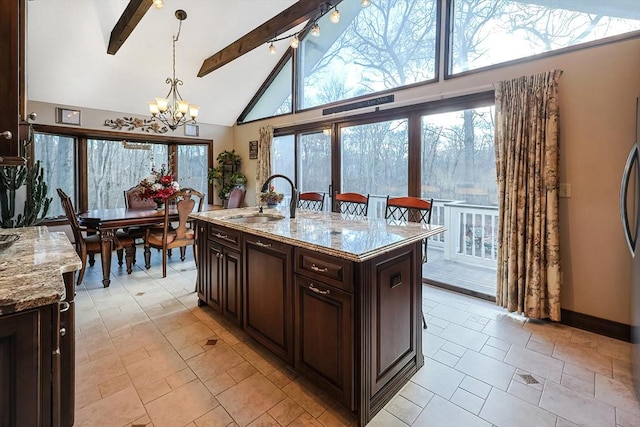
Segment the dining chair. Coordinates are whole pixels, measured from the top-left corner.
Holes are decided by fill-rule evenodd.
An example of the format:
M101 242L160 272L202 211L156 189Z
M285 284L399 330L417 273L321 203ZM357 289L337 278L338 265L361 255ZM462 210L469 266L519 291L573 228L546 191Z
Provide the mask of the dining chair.
M124 194L125 208L136 209L152 209L156 207L156 203L151 199L144 199L139 196L140 192L137 186L131 188L123 191Z
M229 197L227 203L227 209L235 208L239 208L243 206L245 195L245 189L240 187L234 187L230 192Z
M305 192L299 194L298 203L297 207L303 209L322 211L324 206L324 193L314 192Z
M367 216L369 195L364 195L357 193L341 193L335 195L336 209L338 212L349 215L362 216Z
M75 249L81 260L82 265L78 275L77 285L81 284L84 276L86 265L87 255L101 253L102 245L100 234L86 234L93 232L90 228L80 226L71 199L62 189L58 188L57 192L60 198L63 209L68 220L73 234ZM133 238L121 231L117 231L113 243L114 249L117 251L118 263L121 267L123 263L123 251L126 261L126 268L129 275L132 271L132 267L135 250L135 246Z
M385 218L388 222L395 223L415 222L430 225L431 221L431 215L433 203L433 199L426 200L419 198L410 196L402 197L391 197L387 196L385 211ZM422 256L422 262L427 263L427 246L428 238L423 239ZM427 323L422 313L423 328L427 330Z
M174 248L180 248L180 260L184 261L186 253L186 246L192 245L194 252L194 258L197 264L197 251L195 245L195 230L191 227L191 223L188 218L189 214L193 212L195 207L197 212L201 212L202 208L204 195L196 190L189 188L183 188L167 198L163 224L161 228L149 228L146 233L144 247L145 267L149 270L151 258L150 247L161 249L162 259L163 277L166 277L167 263L167 251ZM176 228L170 228L169 207L171 204L175 204L179 219Z
M151 199L145 199L140 197L139 187L135 186L123 191L125 206L126 209L152 209L156 208L156 203ZM143 243L148 226L132 226L130 227L123 228L123 231L133 238L135 243ZM136 254L134 251L133 263L136 264Z

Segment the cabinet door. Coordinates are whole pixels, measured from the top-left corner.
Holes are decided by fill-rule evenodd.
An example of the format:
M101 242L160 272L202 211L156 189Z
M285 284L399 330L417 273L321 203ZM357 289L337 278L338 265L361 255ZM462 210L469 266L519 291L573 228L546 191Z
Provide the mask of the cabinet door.
M293 364L293 296L292 273L292 251L291 247L272 240L250 236L245 236L244 252L245 256L244 307L243 306L245 331L264 346L290 364Z
M205 279L208 283L207 296L207 304L215 310L221 313L222 306L223 264L223 246L210 240L209 239L207 246L208 267L204 274L207 278Z
M12 427L49 425L57 423L52 414L52 359L51 334L54 333L51 328L51 307L44 307L39 310L31 310L0 317L0 426Z
M369 290L370 294L369 309L371 313L371 322L370 341L368 350L371 360L369 378L371 386L370 397L374 396L388 384L393 382L398 374L410 364L418 365L417 359L421 345L420 312L421 281L418 255L421 251L419 242L416 246L398 249L372 261L371 266Z
M4 101L0 103L0 156L6 156L13 157L21 155L19 139L19 121L25 101L20 99L24 90L24 58L23 58L25 42L25 0L0 1L0 59L0 95ZM11 132L11 139L1 134L6 131Z
M207 227L206 223L198 222L196 226L197 235L196 240L197 255L196 253L197 269L197 282L196 287L198 295L198 305L201 306L207 302L208 298L209 277L207 273L209 266L209 255L207 246L208 242L207 237Z
M316 281L297 275L296 280L295 329L296 344L295 357L295 367L309 377L317 385L350 410L354 410L353 387L354 383L353 354L353 298L352 294Z
M229 318L239 325L242 323L242 271L241 252L225 248L223 253L224 257L222 262L224 267L223 276L223 296L222 300L223 306L223 315Z

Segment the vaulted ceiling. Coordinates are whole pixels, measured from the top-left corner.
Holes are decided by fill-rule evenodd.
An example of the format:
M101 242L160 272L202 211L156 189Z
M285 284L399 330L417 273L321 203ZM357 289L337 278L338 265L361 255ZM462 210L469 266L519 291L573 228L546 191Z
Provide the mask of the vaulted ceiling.
M177 32L179 22L174 15L177 9L186 10L188 17L183 23L179 40L176 44L176 76L185 82L180 91L184 99L200 106L199 122L231 126L289 45L286 40L276 43L279 55L269 55L266 44L262 45L255 36L241 48L249 51L251 42L258 47L214 70L209 66L227 57L214 55L262 24L294 5L295 0L164 0L165 7L161 9L149 8L114 55L107 53L112 30L129 4L129 0L30 0L28 4L27 67L27 91L29 100L128 113L140 117L148 117L147 101L166 95L169 86L164 82L172 73L172 38ZM303 22L290 31L301 29Z

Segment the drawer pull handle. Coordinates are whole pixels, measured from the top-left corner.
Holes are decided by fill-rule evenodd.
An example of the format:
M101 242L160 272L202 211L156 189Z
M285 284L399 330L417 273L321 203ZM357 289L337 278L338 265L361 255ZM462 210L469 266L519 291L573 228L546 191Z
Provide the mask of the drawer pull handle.
M326 267L319 267L314 264L312 264L310 268L314 271L324 273L328 271L328 268Z
M315 293L323 295L327 295L330 294L330 290L321 290L313 286L313 284L309 284L309 289Z
M219 234L221 233L216 233L215 236L219 238L227 240L229 239L227 235Z
M271 244L267 244L260 242L262 241L257 241L254 243L258 246L266 248L270 248L272 246Z
M60 313L62 313L68 311L70 307L70 304L66 301L61 301L60 304Z

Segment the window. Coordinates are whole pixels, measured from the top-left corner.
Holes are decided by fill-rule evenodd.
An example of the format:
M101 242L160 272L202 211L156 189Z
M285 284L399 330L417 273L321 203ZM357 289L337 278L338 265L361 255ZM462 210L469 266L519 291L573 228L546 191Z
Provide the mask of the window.
M441 200L456 200L477 204L497 206L497 191L495 161L493 106L446 113L422 116L422 177L421 196Z
M34 153L34 161L40 161L44 172L44 179L47 184L47 197L53 198L47 216L49 218L61 217L65 215L60 202L56 189L60 188L71 197L75 205L77 202L76 173L77 169L76 156L76 139L72 137L56 135L51 135L39 133L35 133L33 145Z
M208 147L205 145L180 145L178 148L178 159L177 163L178 173L178 181L181 187L189 187L201 192L205 195L204 200L207 200L207 195L208 183L207 179L208 163Z
M341 146L341 192L355 192L370 195L368 216L383 218L387 195L401 196L407 195L408 187L408 140L407 125L408 121L406 119L380 122L341 128L340 140Z
M168 153L168 146L161 144L146 144L152 149L148 150L136 149L126 149L120 141L88 139L87 143L88 183L88 210L124 207L124 198L123 191L137 185L142 179L148 176L153 166L159 168L163 164L167 165Z
M299 110L373 93L435 78L436 62L437 0L379 0L371 3L370 7L363 8L358 0L346 0L339 3L340 19L338 25L329 22L327 13L319 22L321 33L320 37L306 36L299 47L299 75L301 90Z
M577 2L561 1L542 1L536 2L517 0L452 0L453 16L449 72L454 74L555 50L632 31L640 30L640 17L637 0L601 1L581 1Z
M284 136L274 137L272 145L271 156L271 166L272 174L281 174L286 176L295 182L295 139L294 135L286 135ZM276 187L276 191L284 194L287 201L291 198L291 189L289 184L283 179L277 178L270 183Z
M239 121L245 122L278 115L292 113L292 61L291 57L278 72L273 81L269 83L264 93L260 94L255 103L250 103L250 108L248 112L241 114Z
M329 130L302 134L299 136L298 155L298 176L297 183L301 192L328 192L331 184L331 134Z

